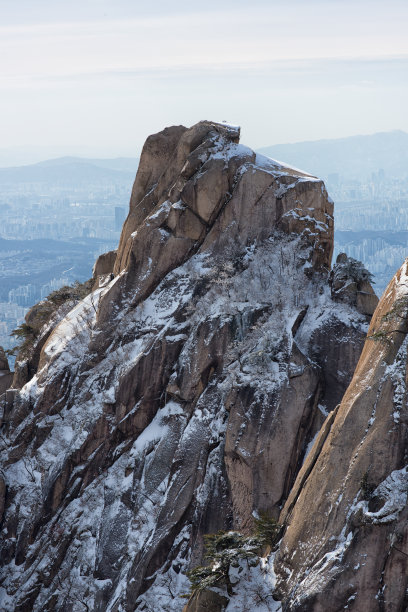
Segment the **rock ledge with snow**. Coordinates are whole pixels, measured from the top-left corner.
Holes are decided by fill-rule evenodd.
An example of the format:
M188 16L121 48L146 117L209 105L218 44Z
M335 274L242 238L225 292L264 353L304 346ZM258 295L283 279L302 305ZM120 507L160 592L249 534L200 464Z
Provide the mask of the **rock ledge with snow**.
M343 396L360 355L369 319L352 304L333 300L328 279L333 245L333 205L321 180L259 155L239 144L239 128L203 121L189 129L177 125L149 137L144 146L118 250L97 261L92 292L67 312L61 311L39 332L44 344L21 389L2 395L3 431L1 505L3 512L2 528L0 608L9 611L71 610L126 611L180 611L186 601L180 597L189 589L186 572L203 559L203 535L227 528L251 534L254 514L267 512L277 519L322 422ZM239 603L231 601L228 609L239 609Z

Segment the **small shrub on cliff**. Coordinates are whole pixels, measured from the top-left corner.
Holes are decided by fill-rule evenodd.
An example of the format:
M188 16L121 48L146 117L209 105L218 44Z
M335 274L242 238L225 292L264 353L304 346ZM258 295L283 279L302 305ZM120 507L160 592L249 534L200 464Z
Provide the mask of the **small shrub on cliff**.
M335 265L335 271L337 268L338 272L348 277L352 280L357 283L364 282L368 282L373 283L373 274L366 269L362 262L348 256L347 261Z
M362 499L369 501L371 498L376 486L369 482L368 474L367 470L363 475L361 480L360 483L360 488Z
M92 279L80 284L77 280L72 286L65 286L53 292L44 300L35 305L26 316L26 321L11 332L11 335L20 340L20 343L6 352L10 355L17 355L19 359L27 357L39 334L39 330L48 323L53 315L59 307L68 302L72 302L72 305L84 298L92 291ZM33 326L29 325L27 321L33 322Z
M192 593L213 587L225 587L229 596L233 595L232 586L230 579L230 568L239 566L241 560L246 560L248 564L256 563L264 545L276 546L281 532L281 527L274 519L263 514L255 520L255 535L247 537L238 532L232 531L226 532L222 531L204 536L206 551L205 559L209 565L197 567L187 573L191 583L191 593L187 597Z
M260 517L255 519L255 532L257 539L265 545L270 545L273 549L277 544L279 540L281 533L282 528L280 524L274 519L270 517L265 513L261 513Z
M58 307L69 300L78 301L84 298L91 292L92 288L92 278L83 283L79 283L79 281L75 281L73 285L69 286L64 286L57 290L51 293L46 299L49 302L53 304Z
M232 588L229 576L230 567L238 567L241 559L245 559L248 561L257 557L259 553L262 543L256 536L250 537L245 537L241 533L233 531L226 532L222 531L215 534L211 534L204 536L206 551L205 559L210 563L206 566L200 566L192 570L187 574L190 580L192 593L208 588L215 587L225 586L227 590L228 595L233 595Z
M13 356L19 353L23 355L27 352L34 342L36 337L36 333L34 329L30 326L23 322L22 324L12 331L10 335L18 339L20 343L11 349L7 350L6 353Z

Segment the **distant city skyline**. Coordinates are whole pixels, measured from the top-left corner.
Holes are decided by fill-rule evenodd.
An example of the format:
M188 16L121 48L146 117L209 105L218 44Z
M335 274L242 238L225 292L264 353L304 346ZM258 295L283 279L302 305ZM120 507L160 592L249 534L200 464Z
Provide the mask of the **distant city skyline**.
M242 141L254 148L276 144L373 133L398 129L408 131L406 108L408 104L408 39L406 32L408 5L405 1L349 0L274 1L256 0L250 4L241 0L207 1L205 7L181 0L169 4L161 0L148 4L127 0L73 0L69 3L39 0L35 4L30 0L3 0L0 7L0 165L27 163L68 154L99 157L138 156L146 136L168 125L177 124L191 125L200 119L227 120L242 126Z

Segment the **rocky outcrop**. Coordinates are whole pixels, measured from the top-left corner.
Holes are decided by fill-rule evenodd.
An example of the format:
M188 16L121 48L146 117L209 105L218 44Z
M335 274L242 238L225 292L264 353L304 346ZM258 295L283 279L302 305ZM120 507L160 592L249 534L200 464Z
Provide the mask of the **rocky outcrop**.
M371 285L372 275L364 267L361 262L349 257L344 253L340 253L337 258L336 263L331 272L330 277L330 282L333 299L348 303L356 307L363 314L372 316L378 303L378 299Z
M130 292L135 305L146 297L166 274L183 263L202 246L202 251L220 254L229 246L237 250L252 241L265 239L273 228L300 234L313 246L312 263L316 268L329 268L332 250L333 208L322 183L312 177L286 168L283 174L277 165L255 155L251 150L236 144L239 138L239 129L208 122L201 122L189 130L182 128L171 128L148 139L143 150L130 204L130 212L124 226L115 264L115 273L126 272L102 299L110 305L116 295ZM101 303L101 318L105 310Z
M93 270L93 288L96 289L100 287L105 285L113 276L113 271L115 264L117 253L116 249L109 252L101 254L95 263Z
M408 603L408 534L407 523L408 469L407 452L408 414L407 407L408 259L388 286L374 314L363 351L352 381L335 415L330 415L303 467L281 514L281 520L288 524L276 563L279 578L278 585L287 610L334 612L343 609L372 612L406 610Z
M266 511L278 518L311 443L325 418L348 384L360 352L368 321L352 304L332 300L328 279L333 242L333 207L321 180L263 157L238 143L240 128L204 121L191 128L173 127L149 138L144 148L113 269L113 276L66 312L59 311L39 333L44 340L35 369L19 392L9 393L3 401L5 445L2 460L6 490L3 524L1 606L6 610L65 610L74 606L98 610L178 610L185 604L180 596L188 590L187 570L203 560L203 534L233 527L247 534L252 530L254 513ZM109 271L114 257L108 256Z

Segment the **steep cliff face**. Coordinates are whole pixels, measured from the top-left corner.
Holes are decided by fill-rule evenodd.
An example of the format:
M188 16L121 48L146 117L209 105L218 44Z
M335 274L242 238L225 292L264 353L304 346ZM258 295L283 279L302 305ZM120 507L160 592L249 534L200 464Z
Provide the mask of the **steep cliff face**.
M408 337L408 259L388 286L374 314L366 342L353 379L336 413L329 416L298 477L281 515L288 525L276 564L279 588L289 610L334 612L343 609L359 611L404 611L408 605L408 531L407 527L408 465L407 357Z
M367 327L367 317L352 304L332 299L328 278L333 240L332 207L322 181L263 157L238 144L239 128L203 121L192 128L173 127L149 138L145 145L118 251L96 263L94 290L67 313L62 311L49 323L37 361L21 390L10 390L2 398L3 486L0 490L3 504L0 607L5 610L179 610L184 606L180 595L189 590L185 571L202 560L202 534L233 527L245 533L251 531L254 512L267 511L278 518L308 449L326 415L342 397L359 357Z

